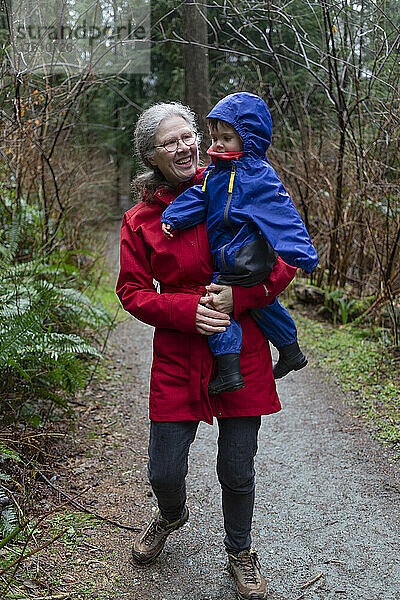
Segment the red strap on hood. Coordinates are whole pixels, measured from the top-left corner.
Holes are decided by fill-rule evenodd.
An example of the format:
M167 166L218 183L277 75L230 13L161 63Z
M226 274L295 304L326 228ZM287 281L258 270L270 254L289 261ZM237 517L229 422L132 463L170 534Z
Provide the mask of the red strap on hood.
M222 160L239 160L243 154L243 152L227 152L221 153L211 150L211 148L207 150L207 153L211 158L212 163L215 165L217 159Z

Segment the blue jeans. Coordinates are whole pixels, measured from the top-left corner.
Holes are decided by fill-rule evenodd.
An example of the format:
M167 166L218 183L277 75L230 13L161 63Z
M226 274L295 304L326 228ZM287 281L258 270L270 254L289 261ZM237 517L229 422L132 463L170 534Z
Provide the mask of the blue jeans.
M253 417L238 417L218 419L219 430L217 464L217 474L222 490L222 503L225 533L224 543L228 553L237 553L251 548L251 530L255 493L255 479L254 460L257 450L257 438L261 420L260 416ZM152 422L150 431L148 476L159 505L161 515L170 522L177 520L182 514L186 501L186 489L185 480L188 468L188 456L191 443L194 441L199 421Z

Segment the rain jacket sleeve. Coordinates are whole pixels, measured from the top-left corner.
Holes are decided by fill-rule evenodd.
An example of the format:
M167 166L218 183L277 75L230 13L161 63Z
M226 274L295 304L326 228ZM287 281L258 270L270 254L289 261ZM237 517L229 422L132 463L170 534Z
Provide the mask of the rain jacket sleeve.
M251 219L281 258L286 262L296 267L300 267L309 272L313 271L318 263L318 257L305 226L290 197L278 177L271 167L268 179L260 176L258 183L253 190L253 194L248 207L249 214ZM257 182L257 171L254 176Z
M295 276L297 269L287 264L279 257L271 273L264 282L250 287L232 286L234 307L233 314L234 319L238 319L244 311L253 308L263 307L268 305L285 289Z
M167 223L175 229L183 230L191 228L206 220L207 204L206 195L201 185L195 185L178 196L168 207L163 213L161 217L161 223Z
M140 320L155 327L173 329L186 333L196 333L196 313L200 295L183 293L157 293L153 283L153 276L146 246L140 230L132 230L127 223L126 215L124 216L121 229L120 262L121 268L116 288L116 292L124 309Z

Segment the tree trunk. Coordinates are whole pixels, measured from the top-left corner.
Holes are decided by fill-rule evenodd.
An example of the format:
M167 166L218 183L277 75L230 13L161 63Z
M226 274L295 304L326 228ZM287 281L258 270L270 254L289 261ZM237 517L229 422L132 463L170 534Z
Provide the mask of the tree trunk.
M203 135L203 140L201 146L202 153L205 154L209 141L208 130L205 121L205 117L210 109L208 50L205 46L208 42L207 32L206 11L206 5L200 5L197 0L184 0L182 8L183 10L183 36L189 43L184 45L185 94L185 101L196 114L198 118L199 128Z
M344 160L346 140L346 134L343 116L340 113L339 118L340 139L337 159L336 172L336 181L335 200L334 215L330 240L329 270L328 283L331 287L337 285L338 279L340 275L340 256L339 241L341 237L339 234L339 226L343 219L343 186L344 164Z

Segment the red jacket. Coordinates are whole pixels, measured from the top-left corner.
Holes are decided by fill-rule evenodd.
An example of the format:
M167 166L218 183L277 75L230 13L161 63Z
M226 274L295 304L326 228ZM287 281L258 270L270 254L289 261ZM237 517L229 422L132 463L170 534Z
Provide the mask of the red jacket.
M268 305L285 288L294 276L296 270L279 259L266 283L247 288L233 286L234 318L239 318L242 326L243 338L241 357L241 369L245 383L244 389L209 397L207 390L213 367L213 358L209 349L206 336L196 333L195 316L199 298L206 293L205 286L211 282L213 266L204 222L192 229L177 232L172 240L166 239L161 230L160 218L167 205L186 188L201 181L202 170L199 170L194 179L174 189L159 188L147 202L141 202L124 214L121 231L120 272L117 284L117 293L124 308L138 319L155 327L150 388L150 419L157 421L202 420L211 424L214 417L252 416L277 412L280 406L272 373L271 357L268 343L246 309ZM154 287L154 279L160 282L160 294Z

